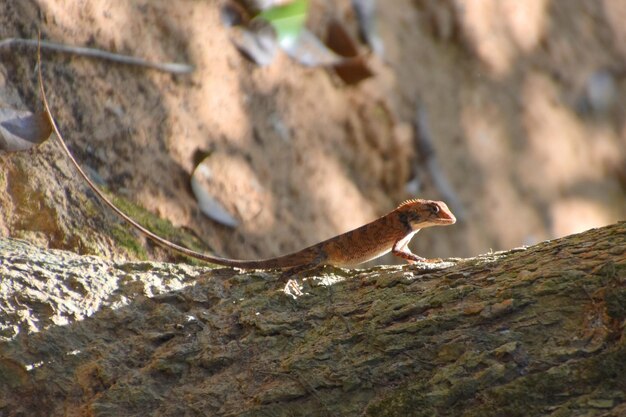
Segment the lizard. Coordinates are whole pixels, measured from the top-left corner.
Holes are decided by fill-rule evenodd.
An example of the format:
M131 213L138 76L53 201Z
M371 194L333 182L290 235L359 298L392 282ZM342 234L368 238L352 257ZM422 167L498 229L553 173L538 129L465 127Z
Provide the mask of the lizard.
M390 252L394 255L404 259L410 263L419 262L434 262L410 252L408 245L413 236L422 228L454 224L457 220L444 202L419 199L412 199L404 202L391 212L367 224L290 254L262 260L241 260L218 257L188 250L180 251L178 245L171 245L161 240L157 241L171 249L177 250L187 255L210 263L242 269L278 269L285 270L284 275L291 275L325 265L341 267L352 267L377 258Z
M142 226L116 206L85 173L68 148L50 110L42 79L40 60L40 50L38 50L38 71L39 85L45 113L61 147L81 176L100 199L123 219L142 234L160 245L190 257L214 264L242 269L284 269L283 276L287 276L325 265L329 265L341 267L354 266L379 257L390 252L412 263L427 260L412 253L408 247L411 238L422 228L433 226L454 224L457 220L444 202L418 199L408 200L399 205L395 210L365 225L290 254L274 258L259 260L241 260L224 258L195 251L172 242L156 234Z

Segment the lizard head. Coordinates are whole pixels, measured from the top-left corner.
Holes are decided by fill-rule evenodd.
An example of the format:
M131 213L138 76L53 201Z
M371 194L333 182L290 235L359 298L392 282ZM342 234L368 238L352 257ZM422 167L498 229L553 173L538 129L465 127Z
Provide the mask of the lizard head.
M438 201L417 199L404 202L395 210L398 214L402 223L412 230L418 230L425 227L441 225L450 225L455 223L456 219L444 202Z

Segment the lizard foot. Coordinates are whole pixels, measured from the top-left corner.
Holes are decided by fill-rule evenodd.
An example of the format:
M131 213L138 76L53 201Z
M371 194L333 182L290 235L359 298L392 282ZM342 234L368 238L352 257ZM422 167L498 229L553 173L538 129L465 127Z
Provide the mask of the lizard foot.
M443 261L444 260L440 258L426 259L426 258L422 260L422 262L429 263L442 263Z

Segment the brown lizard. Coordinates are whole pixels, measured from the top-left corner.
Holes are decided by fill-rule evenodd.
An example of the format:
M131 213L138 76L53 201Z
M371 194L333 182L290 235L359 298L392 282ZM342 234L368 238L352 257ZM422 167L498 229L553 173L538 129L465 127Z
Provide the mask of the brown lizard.
M212 263L244 269L286 269L285 274L290 275L324 265L344 267L354 266L377 258L390 252L412 263L419 261L430 261L412 253L408 247L411 238L421 229L426 227L455 224L456 219L444 202L416 199L406 201L389 213L365 225L316 244L291 254L263 260L239 260L223 258L197 253L185 253L189 255Z
M42 80L39 50L38 53L39 83L45 112L62 148L80 174L95 193L115 212L137 230L160 245L191 257L215 264L245 269L281 269L286 270L283 275L290 275L324 265L343 266L354 266L379 257L390 252L411 262L427 261L409 251L408 244L415 233L425 227L454 224L457 220L445 203L439 201L421 200L408 200L389 213L365 225L291 254L264 260L239 260L224 258L197 252L176 244L157 235L139 224L113 204L85 173L68 149L62 136L50 111Z

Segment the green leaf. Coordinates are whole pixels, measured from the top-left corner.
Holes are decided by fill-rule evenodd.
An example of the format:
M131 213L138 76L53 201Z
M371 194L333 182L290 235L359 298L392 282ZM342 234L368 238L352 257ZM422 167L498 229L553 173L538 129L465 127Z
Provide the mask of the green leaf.
M275 29L279 43L283 47L292 44L299 37L307 17L309 4L309 0L296 0L286 5L274 7L264 10L257 16L268 21Z

